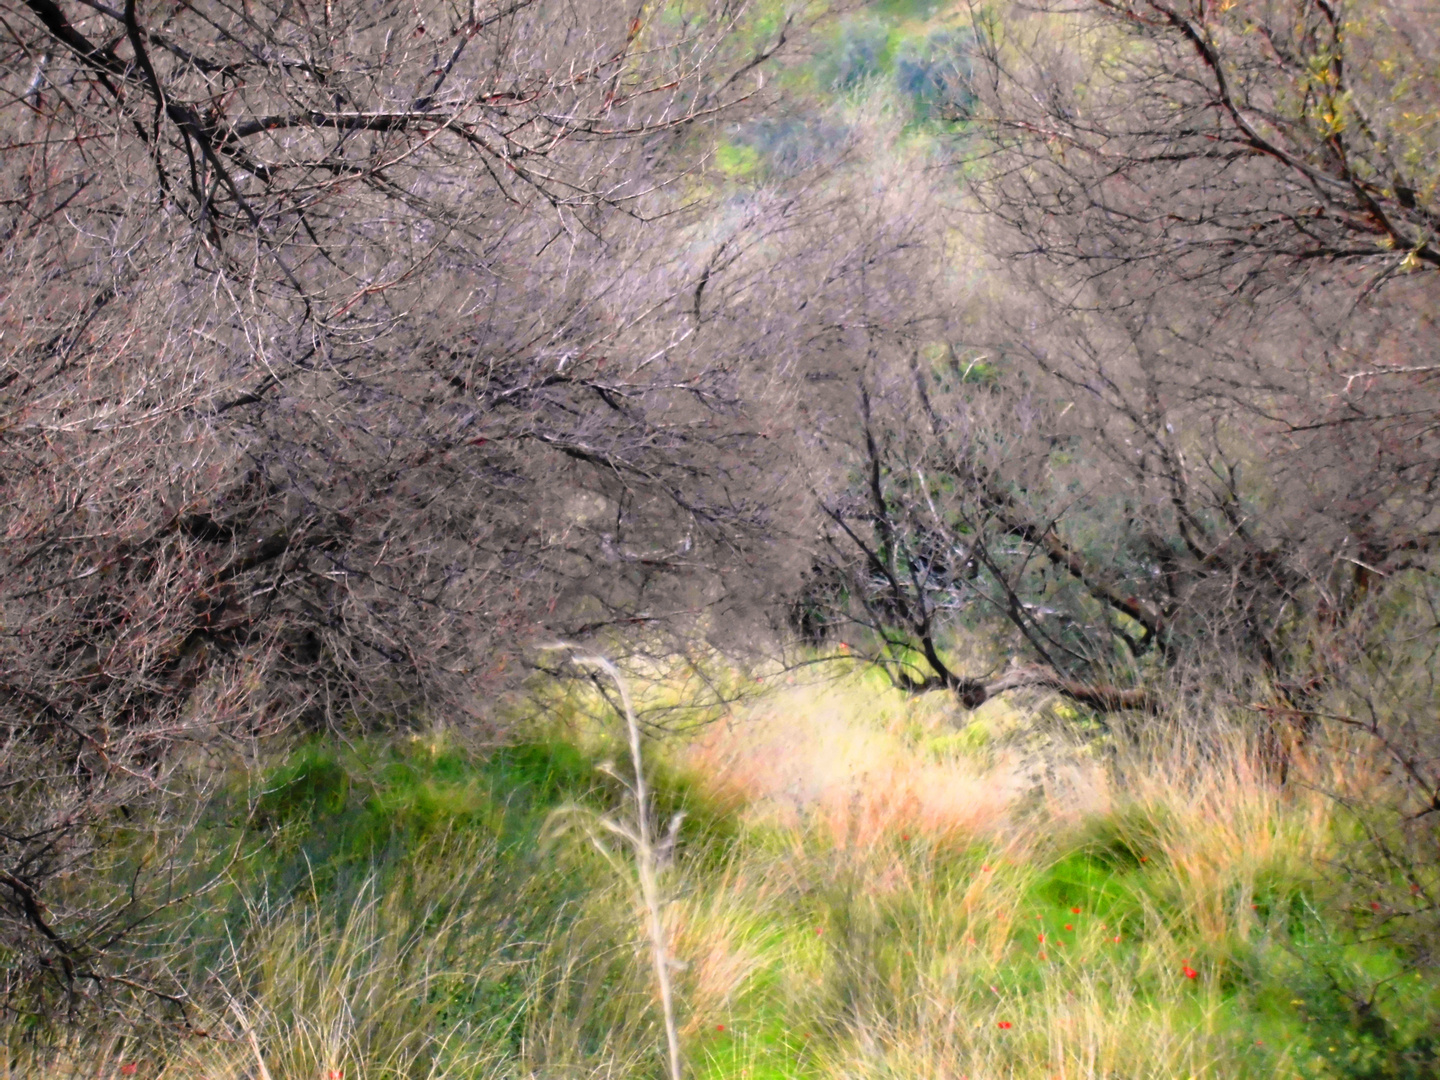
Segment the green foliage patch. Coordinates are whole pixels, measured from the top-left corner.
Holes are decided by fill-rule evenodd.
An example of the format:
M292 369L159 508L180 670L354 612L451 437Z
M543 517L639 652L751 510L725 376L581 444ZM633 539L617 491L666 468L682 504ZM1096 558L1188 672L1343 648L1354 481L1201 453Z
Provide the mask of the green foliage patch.
M877 1075L916 1075L939 1054L955 1068L1040 1076L1059 1045L1055 1017L1068 1011L1119 1056L1170 1064L1196 1076L1280 1076L1308 1080L1413 1080L1437 1074L1438 982L1346 919L1342 899L1284 853L1244 870L1220 865L1200 894L1177 849L1178 811L1132 802L1076 821L1043 823L1027 847L1000 838L946 838L901 827L857 847L809 825L780 829L713 802L702 778L667 764L653 775L660 817L686 813L669 885L685 1053L691 1075L702 1078L867 1075L865 1038L887 1039ZM593 848L584 829L556 830L560 807L620 810L624 792L594 749L552 737L471 751L439 739L316 740L298 747L230 797L249 806L250 849L216 906L183 922L195 967L244 971L255 1001L267 1007L272 1039L322 1013L353 1032L341 1057L358 1075L430 1075L491 1077L614 1070L625 1075L658 1075L663 1057L633 884ZM307 1043L280 1041L296 1074L330 1068ZM1207 924L1202 896L1214 896L1222 925Z

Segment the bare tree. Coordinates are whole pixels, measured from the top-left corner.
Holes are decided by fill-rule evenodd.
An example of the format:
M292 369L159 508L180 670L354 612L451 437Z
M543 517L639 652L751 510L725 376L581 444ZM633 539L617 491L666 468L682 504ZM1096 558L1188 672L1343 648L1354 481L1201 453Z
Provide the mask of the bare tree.
M1047 377L1055 397L1072 402L1073 435L1124 479L1126 508L1149 574L1133 584L1172 620L1223 632L1294 705L1325 686L1344 647L1316 645L1315 633L1359 632L1375 585L1426 561L1437 540L1434 491L1440 465L1433 422L1440 383L1424 342L1436 296L1433 205L1440 158L1432 123L1436 88L1422 58L1438 34L1434 23L1400 5L1293 1L1237 4L1100 2L988 29L981 68L992 169L975 190L981 205L1005 226L990 235L1028 294L1041 299L1003 331L1005 346Z
M168 783L201 750L223 756L290 724L482 714L481 702L513 682L527 641L704 615L725 593L714 572L744 557L766 530L774 473L740 404L772 381L749 351L697 346L704 158L709 118L743 111L759 71L795 30L793 18L756 28L745 5L719 1L652 18L648 8L550 2L109 4L23 0L0 18L4 287L0 353L0 695L7 727L0 767L0 929L10 1010L42 1014L139 987L177 996L126 967L120 942L177 891L167 860L188 820ZM141 819L154 843L125 844L127 822Z
M807 603L813 625L862 623L875 656L914 689L949 687L970 703L1016 683L1047 685L1096 708L1156 708L1172 690L1215 688L1302 718L1345 682L1349 659L1378 628L1378 590L1430 565L1437 538L1437 370L1427 344L1437 300L1432 228L1440 149L1435 140L1433 75L1422 60L1438 32L1434 22L1397 4L1096 2L976 16L975 99L966 105L971 213L956 221L984 240L994 278L949 325L878 346L852 396L851 485L829 508L833 550ZM1005 619L1028 663L1006 674L965 671L944 653L947 628L987 612Z
M787 610L793 629L812 643L843 640L849 655L872 661L908 692L947 690L971 708L1006 690L1026 687L1051 689L1100 710L1157 708L1158 698L1125 669L1125 661L1151 665L1169 646L1164 610L1137 599L1105 556L1064 535L1066 492L1053 489L1050 461L1056 450L1056 410L1024 373L1009 371L1002 381L996 356L961 344L977 308L973 285L956 280L955 264L978 261L978 253L954 242L952 201L934 154L890 150L890 169L858 169L832 182L846 191L848 225L823 247L830 259L825 304L833 316L818 325L800 375L810 387L798 408L818 513L811 563ZM1004 642L996 656L974 657L957 650L968 627ZM1015 659L1003 671L1000 651Z

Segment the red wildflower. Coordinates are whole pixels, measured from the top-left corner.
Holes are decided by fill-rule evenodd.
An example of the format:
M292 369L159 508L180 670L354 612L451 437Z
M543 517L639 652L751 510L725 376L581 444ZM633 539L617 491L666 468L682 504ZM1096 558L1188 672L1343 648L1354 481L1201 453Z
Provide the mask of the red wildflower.
M988 873L992 872L991 867L987 865L982 865L981 869L982 873Z
M1038 958L1043 961L1049 960L1045 950L1041 950L1038 955Z
M1063 926L1066 931L1073 931L1073 925L1068 923Z
M1071 912L1076 915L1080 914L1082 909L1078 906L1072 907Z
M1116 934L1112 940L1116 943L1121 943L1121 935Z
M1379 912L1381 909L1381 904L1377 901L1372 901L1370 904L1372 911Z
M1148 857L1143 855L1139 857L1139 861L1143 863L1148 861Z
M327 1080L343 1080L344 1073L342 1069L332 1069L327 1074Z
M119 1069L119 1073L124 1076L132 1076L136 1074L139 1065L132 1062L121 1065Z
M1045 940L1045 935L1042 933L1038 935L1038 941L1043 944Z
M1010 1029L1014 1025L1009 1021L998 1021L998 1027L1002 1029Z
M725 1025L721 1024L716 1024L716 1032L723 1032L725 1029Z
M1182 966L1182 971L1185 977L1189 979L1196 979L1199 973L1187 963Z

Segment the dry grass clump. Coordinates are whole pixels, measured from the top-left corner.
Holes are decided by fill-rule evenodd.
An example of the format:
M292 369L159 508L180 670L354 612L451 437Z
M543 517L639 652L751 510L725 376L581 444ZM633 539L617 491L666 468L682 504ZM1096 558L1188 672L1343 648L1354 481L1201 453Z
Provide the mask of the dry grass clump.
M1328 799L1303 785L1278 788L1245 732L1218 722L1205 734L1193 728L1170 739L1127 742L1107 756L1061 738L1042 776L1002 745L976 754L932 752L946 719L943 704L909 701L858 680L790 688L731 725L714 728L690 748L691 762L710 782L745 797L752 822L771 833L776 854L768 872L745 880L744 890L791 888L793 905L814 923L814 948L789 955L777 976L800 1011L827 1015L833 1039L807 1058L816 1074L839 1077L1179 1077L1261 1075L1273 1065L1253 1039L1240 1038L1227 982L1236 964L1235 946L1273 932L1275 894L1311 882L1334 842ZM1076 879L1077 860L1091 877Z
M684 761L713 790L730 793L748 806L751 820L791 829L810 828L836 847L868 850L908 831L959 840L985 834L1002 825L1013 802L1026 791L1018 752L1005 753L998 763L983 763L959 754L934 755L916 744L915 734L944 732L953 704L942 695L909 699L857 675L847 679L789 686L727 722L707 729L686 749Z

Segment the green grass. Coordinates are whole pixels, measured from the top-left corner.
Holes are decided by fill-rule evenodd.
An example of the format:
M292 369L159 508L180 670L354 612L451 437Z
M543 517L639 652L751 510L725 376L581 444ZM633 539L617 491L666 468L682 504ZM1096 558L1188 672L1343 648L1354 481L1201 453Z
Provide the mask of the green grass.
M771 815L762 783L737 796L749 755L774 756L746 726L668 747L654 773L663 815L689 814L668 884L667 926L684 969L676 972L690 1077L1286 1077L1345 1080L1436 1076L1440 986L1383 939L1368 940L1318 869L1337 829L1319 801L1276 792L1246 770L1186 756L1110 770L1104 795L1081 807L1019 798L1005 815L967 833L939 825L921 809L868 818L912 767L930 785L944 767L958 780L1005 757L988 745L980 765L960 748L936 766L933 736L915 716L860 681L849 689L847 725L874 724L862 756L871 769L884 746L896 755L883 782L861 773L846 797L847 826L837 829L820 799L796 818ZM614 808L621 790L598 766L609 745L592 733L576 741L552 736L483 752L439 740L310 741L232 789L216 820L248 820L244 855L224 886L177 924L168 948L219 1039L178 1039L143 1053L144 1076L228 1078L257 1075L256 1050L272 1078L661 1076L662 1042L632 886L577 827L560 829L562 807ZM787 732L809 720L786 710L831 708L817 691L773 706L770 721ZM105 1070L126 1057L111 1046Z

